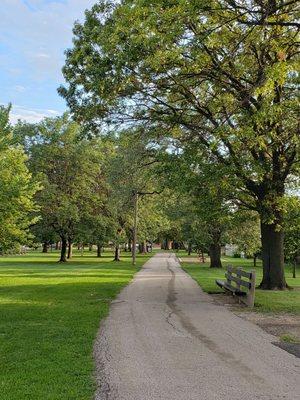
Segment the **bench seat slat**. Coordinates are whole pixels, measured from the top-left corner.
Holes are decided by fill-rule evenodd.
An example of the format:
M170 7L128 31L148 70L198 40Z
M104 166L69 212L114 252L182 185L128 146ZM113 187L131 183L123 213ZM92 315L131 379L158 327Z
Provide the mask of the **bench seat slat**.
M244 292L237 288L231 285L224 281L218 280L215 281L218 286L231 292L238 296L246 296L247 294L248 293Z
M225 281L224 287L225 289L230 291L234 293L235 295L240 296L246 296L247 294L246 292L242 291L231 285L230 285L226 282Z
M215 281L218 286L222 288L224 288L224 286L225 282L221 280L217 280Z

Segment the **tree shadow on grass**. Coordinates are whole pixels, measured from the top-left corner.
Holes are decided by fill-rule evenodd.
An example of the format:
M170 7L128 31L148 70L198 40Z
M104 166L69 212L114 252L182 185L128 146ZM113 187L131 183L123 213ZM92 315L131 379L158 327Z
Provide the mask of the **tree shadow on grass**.
M26 274L18 274L20 273L12 274L7 274L0 272L0 277L4 278L10 278L8 277L17 278L24 278L33 279L31 278L38 279L53 279L58 278L56 279L64 278L62 279L70 278L76 280L82 278L86 279L91 278L96 278L101 279L99 278L112 279L123 279L132 276L132 271L125 271L121 274L119 270L118 273L104 273L94 274L84 273L80 274L75 272L72 274L56 274L51 272L43 274L33 272ZM55 281L53 284L57 284Z

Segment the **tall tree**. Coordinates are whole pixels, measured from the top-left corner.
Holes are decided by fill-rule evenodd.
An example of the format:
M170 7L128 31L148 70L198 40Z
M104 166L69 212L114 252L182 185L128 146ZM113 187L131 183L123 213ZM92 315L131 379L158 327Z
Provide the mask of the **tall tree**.
M103 192L98 188L102 187L99 181L101 174L101 161L104 157L99 140L79 140L81 128L66 115L52 119L46 119L37 126L40 138L30 149L31 156L30 163L32 171L42 176L44 189L37 196L43 223L49 225L61 238L61 262L67 261L67 247L71 256L71 246L80 227L81 220L94 203L98 200L98 208L102 205Z
M242 212L235 212L233 216L233 222L231 227L227 233L227 240L228 242L237 246L239 252L243 252L247 257L253 257L254 261L254 266L256 266L256 261L258 256L261 252L260 230L259 221L257 214L253 212L249 211L242 210Z
M111 189L112 187L111 199L115 212L116 218L119 222L116 238L116 254L117 256L120 242L119 238L122 232L123 236L127 233L134 242L137 235L136 228L134 221L135 207L139 208L138 214L139 226L138 230L141 234L139 239L147 239L142 236L142 227L141 222L144 221L144 234L146 225L150 227L150 218L146 224L146 212L143 212L143 207L138 207L142 197L147 196L154 195L158 193L157 189L158 183L153 174L153 167L156 162L156 156L155 145L150 141L145 139L145 132L142 128L138 130L124 130L115 138L115 154L111 161L110 175ZM135 246L132 246L133 258L135 257Z
M282 204L287 176L298 171L300 138L298 119L297 74L297 35L300 25L297 19L297 3L293 1L271 1L265 2L234 0L215 0L210 2L177 0L170 2L124 0L120 2L106 1L98 2L87 14L83 25L76 23L74 30L74 47L68 51L64 73L68 86L59 90L78 119L86 121L89 126L98 127L102 117L108 116L106 122L117 121L146 123L168 136L176 135L184 144L188 142L196 146L204 146L217 164L229 166L238 179L241 194L240 201L259 213L261 222L263 277L260 287L264 289L284 289L286 285L284 274L283 232L282 225L283 217Z
M167 154L162 158L165 160L162 171L166 182L169 187L181 193L182 199L177 206L181 209L182 217L191 223L191 228L188 236L192 243L200 245L205 243L210 254L211 268L222 268L221 257L221 246L224 240L224 236L231 226L234 204L230 200L235 190L233 186L234 182L230 175L230 170L224 167L220 168L205 152L187 148L171 154ZM203 232L195 233L196 227Z
M27 158L21 146L15 144L13 136L13 129L9 122L9 117L10 107L6 107L0 106L0 207L0 253L4 252L13 248L17 245L21 243L25 244L29 236L28 227L35 222L32 214L37 208L32 198L39 188L38 183L33 180L27 166Z

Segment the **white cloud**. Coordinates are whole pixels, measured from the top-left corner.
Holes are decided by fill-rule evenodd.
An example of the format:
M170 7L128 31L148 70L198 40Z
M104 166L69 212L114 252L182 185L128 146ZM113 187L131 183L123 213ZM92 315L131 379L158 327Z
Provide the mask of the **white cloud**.
M12 124L16 124L18 120L22 120L31 123L35 123L40 122L43 118L48 117L54 117L60 114L57 110L30 109L20 106L13 106L10 115L10 120Z
M57 80L61 80L61 68L64 62L64 57L63 53L65 49L71 46L72 28L75 20L79 19L84 20L84 10L91 7L95 2L95 0L76 0L56 1L34 0L0 0L1 25L0 26L0 42L5 43L13 54L19 54L22 58L22 63L31 74L31 76L40 79L51 78Z
M14 90L19 93L23 93L26 89L24 86L20 85L16 85L13 87L13 91Z
M15 122L19 118L35 122L46 116L57 115L56 111L52 112L48 109L57 109L61 111L65 108L65 104L57 93L57 87L64 82L61 70L65 60L64 50L72 45L72 29L75 19L84 20L84 10L92 6L96 0L0 0L0 13L1 17L0 28L0 73L1 101L5 104L11 103L20 105L13 108L11 121Z
M47 59L51 58L49 54L43 53L38 53L34 55L36 58L45 58Z

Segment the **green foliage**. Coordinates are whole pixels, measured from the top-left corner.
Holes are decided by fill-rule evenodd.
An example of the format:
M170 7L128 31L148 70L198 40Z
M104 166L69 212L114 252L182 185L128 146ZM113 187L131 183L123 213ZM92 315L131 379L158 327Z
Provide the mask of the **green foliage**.
M14 247L19 243L25 244L29 240L28 229L29 225L33 223L35 219L29 214L33 211L37 209L33 201L33 197L40 186L32 181L32 177L27 168L27 158L21 146L15 145L13 141L12 129L9 123L9 114L10 108L5 108L1 106L0 109L0 185L1 189L0 196L0 252L5 252Z
M146 138L143 130L122 131L115 139L115 150L110 162L109 171L109 180L111 188L110 203L120 230L118 239L126 239L131 240L133 235L134 195L138 192L138 241L153 240L157 237L158 230L165 224L166 219L159 205L161 200L160 193L160 184L158 176L155 173L154 167L157 162L154 144Z
M126 0L120 2L100 1L87 13L84 24L75 24L73 48L68 50L64 73L68 85L59 91L66 99L75 117L85 123L87 129L94 130L113 123L131 124L144 126L159 139L179 142L181 147L205 148L209 159L218 167L228 169L236 181L235 202L259 213L263 229L278 239L278 256L265 235L261 235L265 270L263 286L267 288L284 288L282 233L284 191L290 176L299 175L299 161L300 140L298 118L299 111L298 102L299 64L297 36L297 10L295 2L278 3L233 1L192 2L177 0L170 2Z
M285 236L284 240L285 250L286 259L292 262L295 262L297 257L300 256L300 198L295 196L287 198L287 211L285 217Z
M100 1L87 13L84 25L76 23L74 30L74 47L68 51L64 72L68 85L59 91L67 100L75 116L89 125L99 127L99 118L107 122L145 123L159 135L176 138L184 146L188 143L195 147L203 146L217 164L230 167L243 190L239 192L240 200L249 207L257 210L267 224L280 224L281 201L287 176L298 171L297 158L300 143L297 120L298 110L297 85L297 45L294 20L296 15L295 3L274 6L271 11L263 2L258 6L252 1L246 5L239 1L222 3L217 1L203 7L202 3L177 0L170 3L135 1L115 3L110 1Z
M247 211L235 213L231 227L228 232L227 236L227 240L231 243L238 246L239 253L238 254L240 258L240 252L244 252L246 256L252 257L260 252L261 246L259 221L256 213Z
M39 139L30 149L31 156L30 165L33 172L42 178L44 189L36 195L40 206L40 211L42 218L40 224L48 229L53 230L61 237L73 241L80 229L82 223L86 221L86 216L98 218L100 214L104 212L107 195L107 187L103 179L101 166L104 159L104 153L99 140L79 140L80 130L78 125L69 119L67 114L59 118L43 120L37 128Z
M207 250L212 243L219 245L226 239L226 233L230 228L233 222L234 206L232 199L234 190L232 184L232 179L225 168L218 167L209 159L204 151L188 148L183 151L170 154L164 156L163 161L162 173L166 184L169 188L178 192L176 201L177 205L177 216L173 213L172 218L178 218L181 222L181 228L184 235L183 240L187 241L199 250Z

